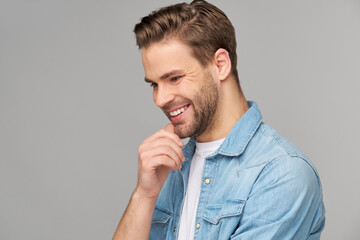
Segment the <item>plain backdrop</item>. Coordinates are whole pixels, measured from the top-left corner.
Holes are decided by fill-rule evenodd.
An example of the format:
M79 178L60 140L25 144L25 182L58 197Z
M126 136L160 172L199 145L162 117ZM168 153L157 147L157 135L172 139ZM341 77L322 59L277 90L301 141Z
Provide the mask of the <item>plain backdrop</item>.
M110 239L128 202L137 180L137 147L143 140L168 122L152 101L151 88L143 81L144 73L132 29L141 17L160 7L176 1L54 0L0 0L0 240ZM257 101L266 122L299 147L310 157L320 173L326 210L326 226L322 236L325 240L360 239L359 140L360 126L359 102L360 58L360 0L303 0L299 1L277 0L241 0L217 1L210 1L222 9L235 26L238 43L238 68L242 87L247 99Z

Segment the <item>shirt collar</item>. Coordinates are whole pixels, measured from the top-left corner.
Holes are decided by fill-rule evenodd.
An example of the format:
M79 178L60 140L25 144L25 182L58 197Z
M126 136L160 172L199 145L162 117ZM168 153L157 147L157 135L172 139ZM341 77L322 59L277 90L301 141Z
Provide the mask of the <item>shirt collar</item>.
M218 153L229 156L238 156L243 153L247 145L252 138L255 133L260 125L262 121L262 116L258 107L256 103L252 101L248 101L249 107L248 111L242 116L234 126L230 132L227 136L225 140L218 150Z
M260 125L262 121L262 116L259 109L257 104L252 101L248 101L249 107L248 111L242 116L234 126L227 136L224 141L219 148L213 155L220 154L228 156L238 156L243 153L247 145L257 130ZM184 155L187 160L192 158L195 150L196 139L191 137L189 141L183 148Z

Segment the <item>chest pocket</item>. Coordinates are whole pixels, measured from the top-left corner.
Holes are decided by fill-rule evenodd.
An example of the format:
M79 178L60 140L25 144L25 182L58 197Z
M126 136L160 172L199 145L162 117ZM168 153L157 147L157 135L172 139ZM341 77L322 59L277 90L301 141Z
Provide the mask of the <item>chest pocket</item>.
M206 208L202 216L203 220L205 220L205 225L204 223L206 229L202 229L206 232L209 239L229 239L230 237L235 231L239 225L242 212L245 204L245 200L228 200L223 203L219 204L209 204Z
M170 219L172 218L173 214L170 212L164 209L157 207L155 207L152 219L152 223L149 240L159 240L166 239L166 236L168 231Z

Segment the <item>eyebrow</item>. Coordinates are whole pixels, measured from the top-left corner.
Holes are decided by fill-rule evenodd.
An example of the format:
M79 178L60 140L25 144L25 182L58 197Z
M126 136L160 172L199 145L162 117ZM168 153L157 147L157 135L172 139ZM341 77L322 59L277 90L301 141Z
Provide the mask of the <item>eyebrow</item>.
M166 79L171 76L176 75L183 74L183 71L179 70L173 70L171 71L166 73L161 76L160 79L162 80ZM154 83L154 81L145 77L145 82L152 83Z

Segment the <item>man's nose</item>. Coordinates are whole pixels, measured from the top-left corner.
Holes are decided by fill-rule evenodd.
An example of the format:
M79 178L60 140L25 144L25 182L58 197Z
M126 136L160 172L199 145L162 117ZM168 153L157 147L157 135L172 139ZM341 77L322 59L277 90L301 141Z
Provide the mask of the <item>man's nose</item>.
M167 104L173 100L174 100L174 95L167 87L163 85L159 85L157 90L154 93L154 100L156 105L160 108L162 108Z

